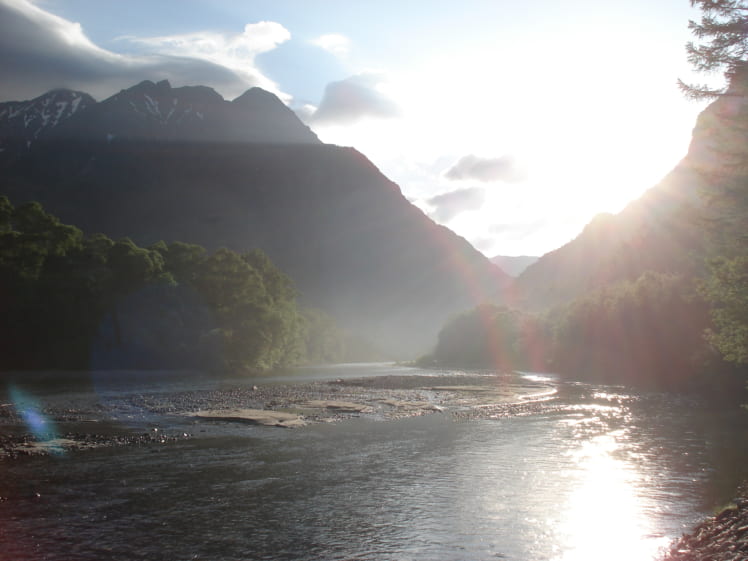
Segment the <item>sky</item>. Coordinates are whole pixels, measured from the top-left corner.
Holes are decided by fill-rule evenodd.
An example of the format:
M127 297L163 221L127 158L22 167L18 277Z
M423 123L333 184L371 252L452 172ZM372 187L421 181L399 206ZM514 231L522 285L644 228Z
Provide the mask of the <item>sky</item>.
M705 105L683 99L675 81L705 82L689 70L684 45L691 39L687 20L700 17L687 0L524 0L241 0L0 0L0 101L30 99L60 86L88 92L99 101L143 80L169 80L173 86L208 85L229 101L255 85L273 92L326 142L357 148L402 189L404 195L437 222L454 230L486 255L541 255L570 241L599 212L618 212L665 176L686 153L696 117Z

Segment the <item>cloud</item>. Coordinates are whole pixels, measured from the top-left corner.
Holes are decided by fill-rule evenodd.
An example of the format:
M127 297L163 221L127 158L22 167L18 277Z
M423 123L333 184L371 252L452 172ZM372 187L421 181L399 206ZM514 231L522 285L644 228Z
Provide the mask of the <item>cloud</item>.
M430 198L426 200L427 204L434 208L429 215L436 221L442 223L448 222L458 215L464 212L474 210L479 210L483 205L485 201L485 191L483 188L473 187L453 191L441 194Z
M312 44L338 57L343 57L347 55L350 49L350 39L342 34L333 33L329 34L325 34L309 42Z
M546 218L542 218L528 222L521 222L497 224L492 224L488 229L490 234L505 240L520 240L531 236L546 229L552 223L552 219Z
M305 122L309 122L313 117L318 107L310 104L302 104L302 105L294 109L295 112L300 119Z
M492 249L496 246L497 242L496 238L490 237L479 237L470 237L468 240L474 247L480 251L485 254L490 253Z
M451 180L464 180L471 179L486 182L502 181L511 183L520 182L525 179L526 175L517 163L514 157L507 155L496 158L482 158L471 154L461 158L455 165L446 172L445 177Z
M223 42L216 40L217 34L206 34L205 56L200 56L196 49L189 53L169 49L166 43L162 41L163 52L144 55L122 55L100 48L87 38L80 24L72 22L43 10L27 0L0 0L0 82L3 86L0 95L3 100L20 100L34 97L54 88L67 88L83 90L100 99L146 79L157 81L168 78L175 86L201 84L213 87L226 96L237 96L252 86L266 87L278 93L272 82L252 66L253 55L276 45L283 36L282 31L267 22L247 26L242 34L224 35ZM228 50L234 47L233 60L238 60L243 54L248 62L244 70L240 71L224 64L224 60L215 53L221 45ZM151 49L159 49L154 41ZM130 42L135 43L137 39L129 38ZM246 36L251 31L254 37Z
M353 123L365 117L382 118L391 118L399 115L399 110L395 102L382 91L384 81L379 74L360 74L341 81L332 82L327 85L323 98L316 111L311 117L310 121L321 124L344 125Z
M275 22L262 21L245 25L243 32L237 33L200 32L156 37L119 37L120 40L147 47L160 55L164 55L202 60L230 69L248 83L278 93L276 84L265 76L254 66L255 58L259 54L270 51L291 38L290 32L280 24Z

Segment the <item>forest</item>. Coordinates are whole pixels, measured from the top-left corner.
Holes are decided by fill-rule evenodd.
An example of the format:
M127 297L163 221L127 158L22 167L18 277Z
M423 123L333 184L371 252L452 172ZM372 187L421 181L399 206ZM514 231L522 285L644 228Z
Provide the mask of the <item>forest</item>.
M197 244L158 242L146 248L138 246L126 237L115 241L102 234L86 236L75 226L63 224L35 201L14 207L6 196L0 198L0 331L5 350L0 356L0 369L156 368L189 368L230 369L258 372L301 362L334 362L346 359L347 336L324 311L299 308L293 282L273 265L261 250L239 253L223 248L211 253Z

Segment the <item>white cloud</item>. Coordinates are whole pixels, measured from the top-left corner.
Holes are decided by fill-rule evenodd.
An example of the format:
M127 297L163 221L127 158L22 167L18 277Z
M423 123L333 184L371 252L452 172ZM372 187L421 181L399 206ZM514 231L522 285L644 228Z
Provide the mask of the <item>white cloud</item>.
M478 210L482 208L485 201L485 189L472 187L444 193L430 198L425 202L434 209L429 215L436 221L442 223L446 223L450 221L455 217L464 212Z
M307 122L312 119L313 115L317 111L317 107L311 104L304 104L295 109L297 116L303 121Z
M397 117L400 112L398 106L385 90L385 80L380 74L367 73L349 77L342 81L332 82L327 85L323 98L314 114L309 118L312 122L324 125L346 125L354 123L362 118L371 117L379 119Z
M260 86L288 100L274 83L254 66L254 56L271 49L289 38L290 34L279 24L267 22L246 25L242 33L201 33L159 38L127 38L132 44L150 45L151 54L117 54L97 46L86 36L82 26L46 11L26 0L0 0L0 51L2 58L0 65L0 100L19 100L32 98L54 88L67 88L83 90L100 99L147 79L155 81L166 79L176 86L201 84L213 87L226 97L236 97L251 87Z
M507 155L496 158L481 158L471 154L461 158L455 165L446 172L445 177L452 180L478 180L484 182L493 182L497 181L512 182L519 182L525 179L525 174L518 165L514 157Z
M350 49L350 39L342 34L332 33L323 35L311 41L311 44L315 45L332 54L339 57L343 57L347 55Z
M273 92L288 101L291 97L279 91L277 85L258 70L254 65L256 55L272 50L292 37L290 32L278 22L261 21L263 22L246 24L243 31L239 33L210 31L155 37L138 37L126 36L118 39L151 48L156 54L192 58L208 61L232 70L248 82Z

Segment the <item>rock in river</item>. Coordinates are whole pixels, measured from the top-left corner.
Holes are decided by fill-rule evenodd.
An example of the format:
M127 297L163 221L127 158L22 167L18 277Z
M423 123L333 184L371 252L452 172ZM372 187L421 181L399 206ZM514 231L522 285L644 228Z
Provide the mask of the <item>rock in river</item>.
M315 408L332 410L337 412L346 413L371 413L374 409L368 405L351 402L331 400L311 400L303 403L301 407Z
M304 426L306 424L302 417L289 413L269 410L251 409L223 409L219 410L210 410L198 411L195 416L202 419L243 422L268 426L273 426L287 428L292 428Z

